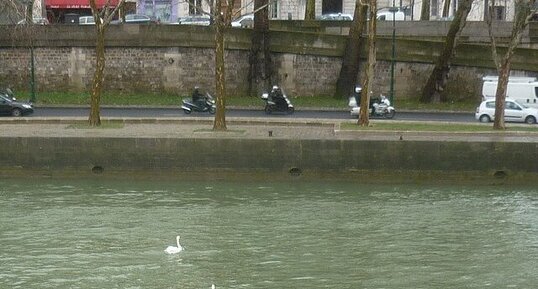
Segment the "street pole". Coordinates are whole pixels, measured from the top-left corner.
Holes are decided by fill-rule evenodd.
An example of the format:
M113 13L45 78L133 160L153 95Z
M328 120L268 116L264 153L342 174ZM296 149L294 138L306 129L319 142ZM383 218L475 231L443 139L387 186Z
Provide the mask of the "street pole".
M31 92L31 97L30 101L33 103L35 103L36 99L35 86L35 68L34 57L34 53L33 40L30 48L31 54L31 78L30 82Z
M394 105L394 99L395 95L394 90L394 81L395 61L395 17L397 9L395 7L395 0L393 0L393 5L391 8L393 17L392 22L392 46L391 65L390 86L390 97L389 99L392 105L393 107Z

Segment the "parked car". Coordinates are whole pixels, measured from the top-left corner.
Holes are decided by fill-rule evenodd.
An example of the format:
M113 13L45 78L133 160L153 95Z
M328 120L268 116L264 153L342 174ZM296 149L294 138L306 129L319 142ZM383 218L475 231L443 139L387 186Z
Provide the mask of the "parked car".
M151 23L152 21L150 17L146 15L140 14L127 14L129 15L125 15L125 23L128 24L138 24ZM111 22L111 24L118 24L122 23L122 19L118 19Z
M9 115L17 117L33 113L34 110L32 104L23 102L16 101L15 98L4 93L0 93L0 114L5 115Z
M180 25L196 25L207 26L211 24L211 19L209 15L192 15L184 17L178 20Z
M38 18L32 18L33 24L42 25L46 25L50 24L48 20L48 19L40 17L36 17ZM23 19L19 21L18 20L17 25L22 25L26 24L26 19Z
M532 108L520 103L515 100L506 97L505 104L505 109L504 113L505 121L516 122L524 122L530 124L534 124L538 119L538 109ZM495 100L490 99L482 102L479 107L477 107L475 115L476 120L486 123L494 120L495 108Z
M250 28L253 27L254 23L254 14L246 14L239 17L233 21L231 22L231 26L234 27Z
M79 17L79 25L95 25L95 20L93 16L83 16Z
M349 14L337 13L330 13L328 14L324 14L319 17L318 20L327 20L346 21L351 21L353 20L353 16Z
M377 20L382 21L390 21L394 20L397 21L401 21L405 20L405 16L404 12L400 11L394 12L395 13L388 11L377 12Z

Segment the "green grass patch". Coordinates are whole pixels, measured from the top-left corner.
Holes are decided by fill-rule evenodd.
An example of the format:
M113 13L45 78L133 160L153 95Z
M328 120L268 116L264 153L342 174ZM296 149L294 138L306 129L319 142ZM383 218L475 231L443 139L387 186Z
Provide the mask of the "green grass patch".
M215 131L212 129L195 129L194 132L197 133L232 133L243 134L247 131L246 130L228 129L224 131Z
M174 106L180 105L183 98L188 98L188 95L166 94L134 93L127 94L121 93L103 93L101 101L101 105L116 105L167 106ZM396 110L423 110L446 111L474 111L479 102L472 100L434 104L428 103L429 104L420 103L416 98L395 98L394 103ZM89 93L55 92L40 92L36 97L36 105L89 105L89 101L90 97ZM347 109L348 98L337 99L331 96L298 96L289 98L296 108L302 108L306 107L313 108ZM226 100L226 106L253 107L263 107L264 103L259 96L228 96ZM29 99L29 94L26 92L17 93L17 97L21 99Z
M122 94L104 93L101 98L101 105L145 105L150 106L173 105L180 105L183 97L175 95L136 94ZM47 105L47 104L60 105L89 105L90 101L90 95L87 93L52 92L51 92L42 92L36 98L36 104ZM26 96L22 98L30 98Z
M122 128L124 127L124 123L119 121L102 121L100 126L90 126L88 122L83 122L71 124L66 127L68 129L117 129Z
M377 131L375 130L390 131L406 131L429 132L500 132L493 129L493 124L488 125L478 124L439 123L426 123L404 122L376 122L371 124L367 127L362 127L355 123L341 123L341 129L346 130ZM508 125L508 128L504 131L513 132L517 131L534 132L538 132L538 125L514 125L512 126Z

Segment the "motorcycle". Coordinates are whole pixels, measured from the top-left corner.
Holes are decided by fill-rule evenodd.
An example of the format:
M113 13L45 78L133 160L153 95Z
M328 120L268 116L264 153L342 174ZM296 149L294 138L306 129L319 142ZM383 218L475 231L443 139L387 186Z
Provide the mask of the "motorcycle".
M392 119L394 117L395 113L395 109L390 104L390 102L385 96L381 95L381 98L379 102L375 102L369 110L369 111L372 116L376 116L381 117L388 119Z
M201 103L195 104L190 97L182 100L182 104L181 108L184 112L185 114L189 114L193 111L198 112L208 112L211 114L215 114L216 110L215 99L214 101L213 97L208 93L207 92L203 103Z
M276 97L270 97L270 93L263 93L261 97L261 98L265 103L265 107L264 109L266 114L270 114L273 112L284 112L288 114L292 114L294 111L294 106L284 93L282 92Z
M372 100L372 104L369 108L369 115L373 117L382 117L387 119L391 119L395 116L395 111L394 107L390 105L390 101L383 95L381 95L381 98L377 100ZM360 108L354 96L349 98L349 105L351 108L350 112L351 116L358 116L360 112Z

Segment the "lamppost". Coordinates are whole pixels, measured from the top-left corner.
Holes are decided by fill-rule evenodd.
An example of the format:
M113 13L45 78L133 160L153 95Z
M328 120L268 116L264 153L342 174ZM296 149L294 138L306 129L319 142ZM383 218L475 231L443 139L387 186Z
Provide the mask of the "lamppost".
M33 8L34 0L26 0L22 2L26 7L26 13L25 18L28 31L26 31L27 36L31 39L29 41L30 51L30 58L31 56L30 63L30 90L31 96L30 100L32 103L36 101L35 84L35 73L34 50L34 38L33 40L34 35L33 26L34 26L33 19Z
M396 12L398 12L400 8L395 7L395 0L393 0L393 4L391 8L389 8L389 11L392 12L393 19L392 20L392 45L391 60L391 64L390 85L390 95L389 99L392 105L394 106L394 99L395 95L394 90L394 82L395 60L395 24Z

